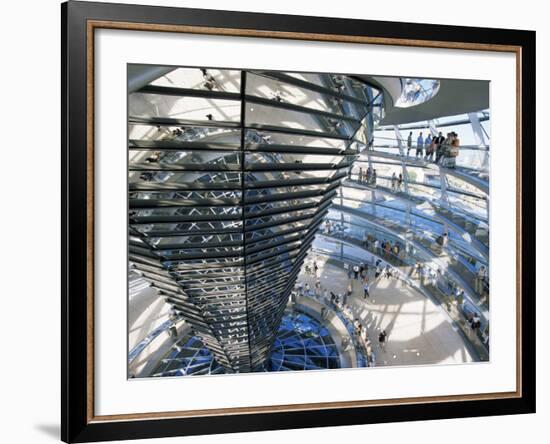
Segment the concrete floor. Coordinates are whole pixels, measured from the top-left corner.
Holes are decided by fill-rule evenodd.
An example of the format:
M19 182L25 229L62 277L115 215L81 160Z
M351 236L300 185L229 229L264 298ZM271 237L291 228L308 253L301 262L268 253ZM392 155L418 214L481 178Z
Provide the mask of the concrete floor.
M401 365L454 364L472 362L473 359L466 346L462 337L444 310L420 293L402 281L395 278L382 278L375 282L372 270L369 274L370 282L370 298L364 299L362 281L352 280L353 294L346 302L353 314L367 329L376 357L376 366ZM335 293L345 294L349 283L346 270L326 262L327 257L311 255L306 263L311 265L314 258L319 268L318 273L322 288ZM298 277L298 281L308 282L313 290L316 277L303 272ZM385 329L389 336L384 350L378 345L378 334Z

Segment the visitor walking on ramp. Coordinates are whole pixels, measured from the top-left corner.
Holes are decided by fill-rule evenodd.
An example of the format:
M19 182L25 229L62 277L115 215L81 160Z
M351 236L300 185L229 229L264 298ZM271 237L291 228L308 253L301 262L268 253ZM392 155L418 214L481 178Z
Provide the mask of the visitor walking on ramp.
M387 341L387 334L385 330L383 330L379 335L379 341L380 347L381 349L385 349Z
M370 297L369 288L370 288L369 285L368 281L366 280L363 287L364 291L364 299Z
M413 135L412 131L411 131L407 139L407 158L409 155L410 151L412 148L412 135Z

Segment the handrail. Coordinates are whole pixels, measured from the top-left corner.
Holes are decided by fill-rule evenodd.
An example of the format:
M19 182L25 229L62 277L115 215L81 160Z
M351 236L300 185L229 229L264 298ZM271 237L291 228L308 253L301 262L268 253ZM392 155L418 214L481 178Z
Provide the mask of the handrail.
M362 347L358 340L354 330L352 321L347 317L343 311L329 301L326 301L321 295L317 295L314 291L310 290L307 294L304 292L300 293L294 290L293 293L297 293L300 297L313 299L324 307L329 309L343 324L353 343L357 361L357 367L369 367L368 362ZM296 304L299 304L298 300Z
M399 129L404 131L411 130L429 129L429 121L425 120L426 121L418 121L418 122L399 125ZM464 118L460 119L454 120L447 122L440 122L435 118L435 122L438 128L443 128L454 127L462 125L471 123L470 119ZM377 128L378 131L394 131L394 125L382 125ZM490 116L482 111L483 116L478 116L478 120L482 122L490 120ZM489 139L489 137L485 130L484 131Z
M437 284L437 280L430 286L434 289L423 283L432 279L425 276L420 276L417 283L412 281L412 270L414 266L402 259L397 257L392 252L384 258L381 257L370 249L364 247L355 239L349 239L334 237L337 239L351 244L369 252L374 256L379 258L395 267L399 267L405 265L411 267L410 279L407 279L407 282L429 297L435 298L442 306L450 317L460 329L473 347L481 359L488 358L488 345L477 336L473 335L473 332L467 321L465 314L458 310L453 311L454 306L446 299L444 299L435 291L436 287L440 293L444 294ZM470 300L469 303L473 310L477 312L484 321L485 326L489 326L489 322L482 313L478 311L474 302ZM339 257L339 254L331 252L328 256L335 257ZM317 248L316 252L326 255L328 255ZM360 261L365 259L358 258L354 258ZM465 299L469 299L466 293ZM423 264L430 268L428 264ZM401 270L401 274L405 273ZM442 278L446 279L442 274Z
M414 156L402 156L399 154L393 154L378 150L370 149L361 153L367 153L367 160L363 157L359 158L354 162L367 162L371 161L368 156L385 158L397 162L405 162L407 166L419 168L427 168L432 165L441 168L441 170L456 177L456 178L468 183L486 194L489 192L489 182L480 176L487 174L485 171L458 165L452 168L444 166L439 162L428 160ZM445 159L445 156L441 156L441 159ZM462 191L455 191L460 193Z
M481 146L475 145L460 145L460 149L478 150L481 151L490 151L490 145L485 145ZM399 142L400 140L402 141L406 141L406 139L400 139L392 137L377 136L373 136L374 140L378 139L385 140L395 141ZM387 146L388 149L389 148L399 148L396 146ZM386 148L386 146L379 146L385 148ZM415 141L414 146L416 146L416 142ZM373 147L375 147L374 144Z
M381 231L387 232L389 236L396 238L404 245L409 244L417 250L422 252L429 258L437 264L437 269L428 266L436 276L438 269L445 270L451 275L453 279L447 279L464 290L466 295L471 294L477 296L470 284L463 279L454 271L449 268L447 263L443 263L440 258L436 257L433 252L417 241L415 240L408 239L402 234L382 225L378 224L363 217L363 219L367 224L372 226ZM333 236L322 233L320 234L322 235L341 240L346 240L353 243L357 242L357 246L360 248L369 250L363 246L362 242L355 237L343 235L341 236ZM352 214L357 213L352 209L336 206L342 211ZM477 305L472 298L470 302L475 305ZM479 312L484 316L483 313ZM399 260L404 261L399 258Z
M464 338L467 338L469 344L474 350L481 360L487 360L488 356L489 344L485 343L479 336L475 335L468 322L465 315L447 301L440 298L435 290L436 287L440 293L439 287L434 286L433 291L421 282L413 282L411 277L405 281L429 298L433 298L437 302L441 303L444 310L453 322L460 330ZM330 257L340 261L343 259L350 260L354 260L358 263L364 259L344 255L340 260L340 254L333 252L328 252L318 248L314 248L313 251L318 254ZM388 260L381 257L367 250L375 257L377 257L388 263ZM402 276L407 275L401 270L399 270ZM392 263L393 266L399 267L401 265Z
M342 182L342 186L361 190L365 188L371 191L379 191L383 194L390 196L396 199L417 205L426 203L433 207L441 208L436 199L432 199L418 195L413 195L402 192L393 192L390 188L378 185L374 186L366 182L361 182L353 178L357 174L353 174ZM472 223L479 224L489 224L487 219L462 209L453 208L454 213L458 215ZM413 185L423 185L431 187L431 188L440 189L438 186L414 182L408 182ZM391 177L381 175L376 178L382 180L391 181ZM420 216L431 220L429 216L419 214ZM479 198L478 196L473 196L469 193L463 193L468 196ZM362 201L365 203L371 204L374 202ZM455 192L454 188L451 188L450 192Z
M433 223L445 226L446 225L453 231L457 233L461 239L463 234L467 234L471 236L472 240L470 243L478 255L472 254L472 252L464 252L464 253L480 262L481 257L484 258L481 262L486 264L486 260L488 256L488 247L483 242L460 226L438 213L438 209L434 207L435 204L431 201L426 199L424 202L431 206L437 215L435 218L411 209L411 215L425 220L430 223ZM404 213L406 213L407 210L390 206L376 202L366 202L355 198L345 197L343 199L367 204L370 205L374 205L394 211ZM454 247L461 251L465 250L458 245ZM398 196L399 200L406 200L402 197ZM432 235L438 235L434 232L431 232ZM454 243L452 237L449 241Z

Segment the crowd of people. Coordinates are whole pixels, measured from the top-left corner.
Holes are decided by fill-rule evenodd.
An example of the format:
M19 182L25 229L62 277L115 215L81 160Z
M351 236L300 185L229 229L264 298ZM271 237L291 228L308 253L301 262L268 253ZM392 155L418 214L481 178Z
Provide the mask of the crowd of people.
M359 281L362 291L362 295L365 300L371 297L371 288L373 283L380 279L388 279L396 276L396 271L392 266L378 258L374 263L369 264L364 262L357 263L353 262L345 263L343 268L347 270L348 284L345 292L335 292L323 286L320 279L320 269L316 260L305 264L305 274L313 279L313 283L307 282L298 282L296 286L296 295L312 297L326 304L321 310L321 319L326 320L331 307L335 312L342 313L353 325L355 338L364 351L367 366L374 366L376 358L371 340L369 336L367 326L354 316L350 299L353 294L354 287L353 283ZM388 337L388 333L384 330L378 334L378 341L380 349L385 349Z
M475 283L475 291L480 295L481 301L485 302L489 296L489 276L487 268L482 264L477 270L476 274Z
M368 329L362 324L358 318L356 318L353 323L354 328L354 332L356 336L360 341L362 346L365 351L365 356L369 367L375 366L376 361L374 360L376 359L371 340L368 333ZM387 334L385 330L380 332L378 339L380 348L384 350L386 345L387 339Z
M378 256L386 260L390 260L397 265L405 265L409 264L406 248L400 242L385 239L380 240L372 235L365 231L363 237L363 244L364 248L374 253ZM422 285L426 286L429 285L448 289L447 293L452 295L459 300L464 294L464 290L460 288L451 280L446 279L440 269L436 270L418 261L413 264L412 275L420 279ZM474 290L481 298L482 302L488 299L489 289L489 278L487 269L483 264L477 269L474 284ZM449 242L449 234L445 231L435 239L434 243L442 252ZM375 278L379 275L386 276L386 270L375 270Z
M362 167L359 168L358 177L358 181L364 183L371 185L376 185L377 181L377 170L372 168L370 165L365 171Z
M361 262L344 264L348 279L347 291L338 294L326 290L321 292L320 281L317 279L314 291L323 296L335 309L344 312L350 307L348 301L354 290L357 291L357 284L353 282L359 281L360 295L366 301L372 298L373 284L380 279L389 279L393 277L409 279L400 275L397 268L402 265L411 266L409 278L417 279L422 286L441 295L443 302L447 303L449 308L454 305L458 311L459 315L466 319L473 333L486 343L488 336L488 324L484 323L466 296L465 289L453 280L448 278L446 273L440 268L434 267L427 263L412 258L408 247L400 241L377 236L369 230L364 230L361 236L361 246L378 256L375 262ZM481 303L484 299L484 294L488 298L488 274L485 265L476 267L476 274L472 283L472 289L481 296ZM432 249L439 249L443 252L449 243L449 234L447 230L434 239ZM367 335L359 330L358 334L367 353L371 344ZM317 275L319 269L314 261L313 266L309 265L310 273ZM330 224L325 224L326 232L330 233L335 228ZM387 337L383 335L380 347L387 341Z
M372 234L367 230L365 230L362 237L362 247L385 260L390 260L396 265L411 265L409 256L406 247L402 243L397 240L394 241L383 238L379 239ZM475 292L480 295L483 301L488 298L489 290L489 279L486 267L482 265L476 270L475 280L473 284ZM442 253L449 244L449 233L446 231L436 237L432 247L432 251ZM437 274L434 270L427 268L423 269L419 262L416 262L415 269L419 269L418 276L427 282L437 278ZM361 278L367 274L362 271L364 266L368 271L368 265L359 264L354 268L360 267L359 278L353 269L350 269L349 273L353 273L355 279ZM378 270L374 274L384 275L386 274L384 270Z
M371 284L369 276L369 264L362 262L354 263L344 264L344 268L348 270L348 277L350 281L350 285L348 285L348 292L352 288L351 284L353 280L358 280L362 282L363 298L367 299L371 297ZM372 343L369 337L367 328L356 318L354 322L355 334L361 341L369 365L374 365L375 356L372 349ZM374 271L374 278L373 283L382 278L388 279L395 276L395 270L389 263L384 263L381 259L377 259L372 267ZM387 342L388 335L386 331L382 330L378 336L378 340L380 349L384 350Z
M398 261L399 264L404 264L406 257L406 249L400 242L383 239L382 241L365 231L363 235L363 244L364 248L374 253L379 257L387 259L391 257Z
M449 168L454 168L456 163L456 158L459 154L460 145L460 141L456 132L449 132L445 138L440 131L436 137L429 134L424 138L423 132L420 132L416 140L416 145L413 144L413 132L411 131L408 136L407 141L407 157L411 156L411 150L415 149L415 158L437 163ZM378 173L376 169L369 166L365 169L360 166L357 175L357 181L372 186L376 186L378 177ZM397 174L393 172L391 178L391 191L396 192L403 191L404 182L404 178L402 173ZM351 168L348 175L351 179Z
M401 172L398 177L394 171L391 178L391 188L393 192L397 192L402 191L403 181L403 176Z
M359 283L361 297L355 293L355 298L360 297L366 301L372 298L373 285L379 280L383 279L400 278L397 267L401 264L411 266L405 246L396 241L385 239L379 239L365 231L363 240L365 248L373 252L378 256L374 262L348 262L344 264L348 279L347 290L342 292L335 292L322 287L319 277L320 270L316 260L306 266L306 272L315 277L314 285L305 284L303 294L317 296L319 300L323 300L336 311L345 314L349 322L353 321L355 337L363 349L367 365L374 365L375 358L371 341L368 334L366 325L355 318L350 300ZM455 305L458 311L466 320L474 336L479 336L483 342L488 338L488 325L482 322L480 316L467 301L465 290L455 282L448 279L441 268L436 269L428 264L421 261L414 261L410 273L411 278L417 278L423 287L437 289L445 295L448 304ZM475 291L479 293L483 291L488 280L485 265L478 268ZM388 339L388 333L380 330L378 340L379 349L383 351ZM444 233L438 243L448 243L448 234Z
M424 139L423 132L420 132L416 140L416 148L415 157L429 161L439 163L448 163L450 168L454 168L454 161L459 154L460 144L460 140L457 133L453 131L448 133L445 138L440 131L436 137L429 134ZM413 148L413 132L411 131L407 138L407 157L410 157L410 153Z

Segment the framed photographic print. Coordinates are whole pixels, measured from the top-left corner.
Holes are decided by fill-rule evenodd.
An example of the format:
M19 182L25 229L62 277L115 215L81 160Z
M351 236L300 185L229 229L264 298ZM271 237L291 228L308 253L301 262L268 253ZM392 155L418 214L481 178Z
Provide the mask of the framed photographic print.
M79 442L525 413L535 412L535 81L535 32L524 31L68 1L62 5L62 231L62 440Z

